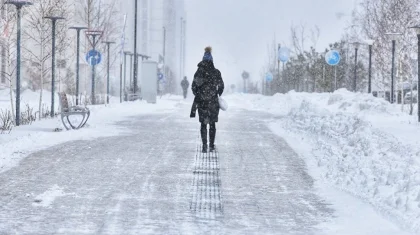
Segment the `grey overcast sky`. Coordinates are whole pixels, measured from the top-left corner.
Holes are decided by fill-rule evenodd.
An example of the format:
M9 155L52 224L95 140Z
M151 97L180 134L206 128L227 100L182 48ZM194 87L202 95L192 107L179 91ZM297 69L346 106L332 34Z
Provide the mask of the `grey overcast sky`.
M260 80L260 71L267 57L267 43L272 42L275 36L277 42L290 46L290 25L305 24L309 29L317 25L320 29L320 38L317 46L317 50L327 47L329 43L340 39L346 25L350 20L350 15L355 6L357 0L185 0L187 18L186 75L191 79L196 69L196 65L202 58L205 46L211 45L213 49L213 56L216 67L220 69L225 80L229 85L233 83L237 84L241 82L240 75L243 70L250 71L252 80ZM345 14L341 19L337 19L337 13Z

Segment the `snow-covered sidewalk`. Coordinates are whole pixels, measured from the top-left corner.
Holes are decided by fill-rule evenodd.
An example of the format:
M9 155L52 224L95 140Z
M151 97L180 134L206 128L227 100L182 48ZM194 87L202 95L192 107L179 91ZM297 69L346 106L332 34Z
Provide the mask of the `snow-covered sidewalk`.
M280 136L287 140L290 145L305 159L312 170L312 176L323 182L329 183L372 204L376 210L401 226L420 233L420 135L420 125L416 122L417 117L402 113L400 105L392 105L384 100L373 97L367 94L356 94L343 90L339 90L332 94L312 94L291 92L285 95L278 94L272 97L266 97L259 95L237 95L228 97L229 103L235 107L244 109L264 111L276 116L267 122L271 129Z
M167 101L156 104L155 112L126 118L121 115L119 122L114 124L112 133L121 135L70 141L34 153L23 159L18 166L0 175L0 233L11 234L202 234L236 234L363 235L407 235L402 230L379 215L366 203L314 180L308 173L314 170L312 165L307 165L289 145L266 126L276 116L259 112L239 110L233 106L228 112L221 112L220 121L217 125L217 154L200 154L199 122L189 118L190 101ZM128 105L132 109L143 105L139 101ZM109 124L90 128L109 128Z
M115 123L119 121L123 121L132 116L173 112L176 108L176 105L182 100L178 97L172 97L166 96L158 100L159 105L149 104L144 101L129 102L121 103L112 103L109 105L104 105L88 106L91 111L91 116L85 127L79 130L69 131L65 130L59 117L52 119L47 119L33 122L31 125L25 125L13 128L10 134L6 134L0 135L0 173L6 171L12 167L17 165L23 158L36 151L62 143L74 140L91 140L99 137L114 136L128 131L119 127ZM57 127L64 130L60 132L53 132ZM37 104L35 99L33 105Z

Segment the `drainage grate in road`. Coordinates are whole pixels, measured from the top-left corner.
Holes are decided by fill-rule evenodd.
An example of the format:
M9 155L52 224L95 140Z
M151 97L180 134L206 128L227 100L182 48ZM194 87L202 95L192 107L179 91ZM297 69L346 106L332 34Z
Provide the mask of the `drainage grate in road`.
M197 153L196 151L195 165L193 173L192 196L190 205L190 209L195 212L197 217L208 218L215 218L223 214L223 208L221 198L221 187L220 170L218 152L204 153L200 152L202 146L198 146Z

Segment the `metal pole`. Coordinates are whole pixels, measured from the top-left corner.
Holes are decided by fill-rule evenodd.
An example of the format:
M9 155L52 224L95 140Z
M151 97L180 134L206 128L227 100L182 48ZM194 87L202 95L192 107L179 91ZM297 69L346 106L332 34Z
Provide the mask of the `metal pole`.
M126 88L126 69L127 71L126 66L126 57L127 55L124 51L124 60L123 64L124 62L123 68L124 72L123 85L124 89L123 90L125 94ZM130 73L131 75L131 70Z
M356 88L357 74L357 59L358 53L358 49L356 46L355 51L355 63L354 76L353 87L353 91L356 92L357 86Z
M133 70L133 56L134 55L130 54L130 91L133 91L133 77L132 77L134 73Z
M417 34L418 40L418 76L417 93L418 98L417 96L418 113L418 122L420 122L420 101L419 103L420 99L419 100L420 96L420 91L419 93L420 85L420 34ZM412 93L414 91L411 91L411 95Z
M337 90L337 66L334 66L334 71L335 69L334 73L335 81L335 87L334 91Z
M395 64L394 66L395 60L395 47L396 41L394 40L392 40L392 61L391 78L391 104L394 103L394 73L395 67L394 69Z
M371 72L372 68L372 45L369 45L369 75L368 88L368 92L370 95L371 91L371 74L372 70Z
M16 5L17 9L17 60L16 77L17 75L16 84L16 126L19 126L20 124L20 82L21 62L21 10L22 6Z
M121 62L120 64L120 103L122 103L122 91L123 75L123 70L122 72L123 68L123 64Z
M92 62L92 83L91 96L91 100L93 105L96 104L95 89L95 63L97 62ZM93 50L97 49L96 48L96 35L92 35L93 39ZM92 57L91 56L91 60L96 58Z
M138 7L137 0L134 0L135 4L135 8L134 27L134 55L137 55L137 11ZM134 65L133 76L134 82L133 93L136 94L137 90L137 74L138 60L137 56L135 56L134 61Z
M51 84L52 88L51 93L51 111L50 116L53 117L54 117L55 112L54 105L55 79L55 32L56 20L54 19L52 19L52 79Z
M87 27L71 27L68 29L75 29L77 33L77 46L76 65L76 101L76 105L79 105L79 93L80 73L80 34L81 30L87 29Z
M109 100L110 86L109 88L110 82L110 42L107 42L107 104L109 104Z
M285 62L282 63L282 68L283 78L282 78L284 86L284 93L287 93L286 79L285 68L284 69L285 65Z
M163 73L166 80L167 75L166 72L166 29L167 28L163 27Z
M79 77L79 73L80 65L79 66L80 60L80 29L77 29L77 56L76 61L77 59L76 70L76 105L79 105L79 81L80 81Z
M180 72L179 70L180 74L180 78L181 80L183 79L182 74L183 76L182 71L182 65L183 67L182 63L183 49L183 19L181 16L181 26L180 43ZM164 37L165 39L163 40L167 39L165 38L166 34Z

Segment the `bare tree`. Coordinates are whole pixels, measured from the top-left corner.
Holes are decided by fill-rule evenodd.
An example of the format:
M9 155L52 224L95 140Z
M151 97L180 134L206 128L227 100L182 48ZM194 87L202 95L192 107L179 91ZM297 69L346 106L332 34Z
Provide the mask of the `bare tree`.
M1 7L3 16L2 19L2 48L2 67L1 76L5 78L9 85L10 100L11 108L11 112L13 116L15 116L14 103L14 98L13 84L16 68L16 34L16 16L15 9L9 5L3 3Z
M25 36L29 43L26 44L25 49L27 53L27 60L31 63L31 67L28 68L28 71L31 75L33 87L35 89L40 89L39 111L41 114L43 92L44 86L47 83L45 78L49 73L51 67L46 64L51 58L52 54L51 45L52 38L51 27L51 21L43 18L46 16L57 16L68 17L69 13L68 10L69 8L67 0L39 0L34 3L34 5L29 8L27 16L28 28L25 32ZM66 37L67 26L66 22L57 21L56 34L59 42L57 47L58 51L63 50L62 41L64 41ZM40 120L42 115L39 115Z
M75 0L75 4L77 4L79 9L76 13L76 17L80 24L88 26L89 29L95 30L99 30L103 31L102 39L109 41L115 40L119 38L120 31L120 27L119 22L120 18L118 14L118 1L92 0ZM100 76L106 77L106 68L105 63L98 66L98 70L95 72ZM97 49L104 52L106 51L106 45L101 43L97 44ZM119 57L111 57L110 65L112 69ZM96 79L96 87L105 87L105 83L101 84L101 79ZM121 50L116 46L111 46L111 53L113 54ZM83 45L86 50L92 45L87 44Z
M391 76L391 39L385 33L391 32L398 33L403 33L397 43L397 47L396 54L401 61L401 76L407 78L413 76L410 69L404 69L410 67L412 51L416 50L416 38L413 31L409 27L419 23L419 10L420 0L383 0L379 1L373 0L363 0L353 16L354 24L358 25L361 29L362 37L375 39L375 46L373 47L374 57L374 68L376 72L376 76L378 85L388 89Z

